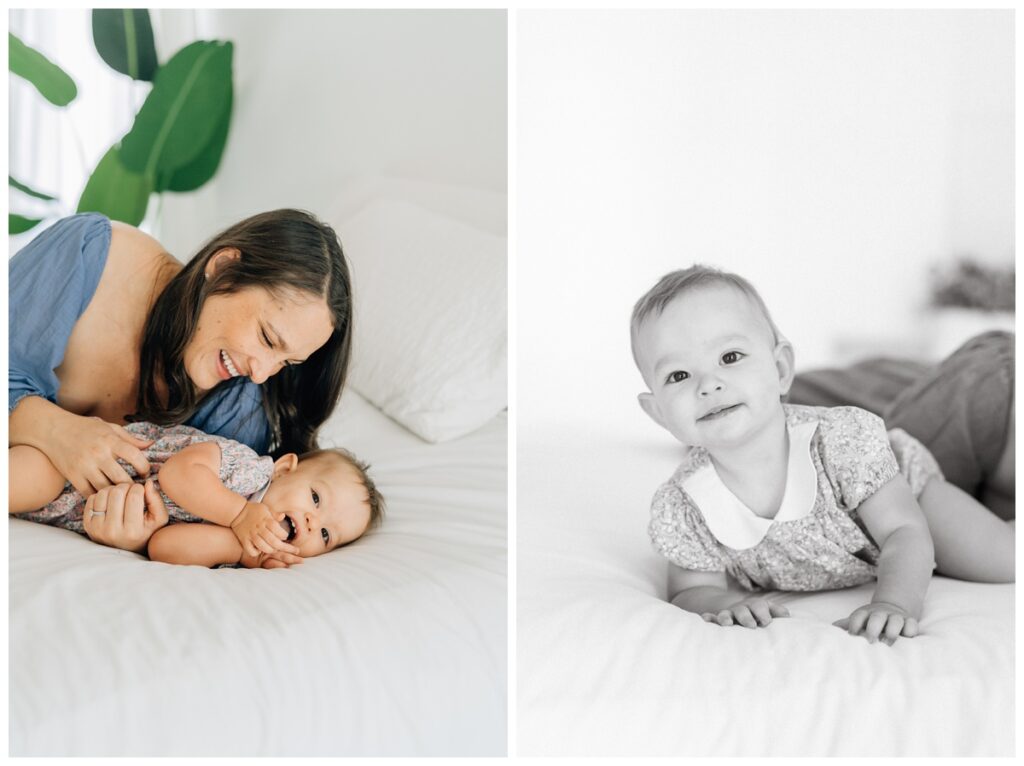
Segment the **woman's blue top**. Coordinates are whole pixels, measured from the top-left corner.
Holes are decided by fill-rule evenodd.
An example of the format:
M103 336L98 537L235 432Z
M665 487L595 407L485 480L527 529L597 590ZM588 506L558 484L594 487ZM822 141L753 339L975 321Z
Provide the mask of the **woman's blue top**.
M62 219L40 234L9 261L9 414L24 396L35 395L56 403L59 381L54 371L62 362L72 329L94 295L107 259L111 238L110 220L99 214L81 214ZM269 450L269 425L263 408L260 387L247 378L239 377L221 384L207 397L186 424L206 432L242 442L262 455Z

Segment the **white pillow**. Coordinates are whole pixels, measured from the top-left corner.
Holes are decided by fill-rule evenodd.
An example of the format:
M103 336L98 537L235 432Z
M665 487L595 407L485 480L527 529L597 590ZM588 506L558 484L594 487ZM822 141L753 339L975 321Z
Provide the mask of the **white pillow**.
M342 187L329 209L333 212L332 220L345 222L370 201L385 199L403 201L423 209L461 222L500 237L507 236L507 194L494 191L400 177L373 175L350 180Z
M485 424L507 406L507 297L506 240L401 200L372 200L336 228L353 273L354 333L349 385L397 421L427 441L439 442L457 438Z

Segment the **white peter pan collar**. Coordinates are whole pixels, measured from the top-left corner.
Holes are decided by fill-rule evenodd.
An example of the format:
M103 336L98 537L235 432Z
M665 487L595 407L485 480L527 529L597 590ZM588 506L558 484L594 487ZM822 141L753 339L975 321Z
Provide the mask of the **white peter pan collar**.
M722 543L736 550L751 548L763 539L772 523L796 520L809 514L813 509L817 492L817 476L810 454L810 443L819 423L815 420L792 425L787 423L790 444L785 492L780 508L773 519L763 518L754 513L726 487L710 461L683 481L681 486L698 506L710 531Z

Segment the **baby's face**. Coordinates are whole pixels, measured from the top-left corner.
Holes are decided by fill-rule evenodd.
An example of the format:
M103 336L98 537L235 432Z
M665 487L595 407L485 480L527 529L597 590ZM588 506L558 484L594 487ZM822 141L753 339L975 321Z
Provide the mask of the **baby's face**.
M289 533L288 541L300 549L300 555L304 557L317 556L356 539L364 533L369 523L370 511L366 490L356 469L344 461L329 454L301 461L292 470L275 468L275 476L262 501L276 513L282 512L286 514L284 525Z
M772 330L752 299L729 285L715 285L689 290L667 306L661 315L647 319L637 331L635 346L641 372L651 391L640 396L643 409L684 444L709 448L738 446L782 414L780 396L788 389L793 360L787 342L773 346Z

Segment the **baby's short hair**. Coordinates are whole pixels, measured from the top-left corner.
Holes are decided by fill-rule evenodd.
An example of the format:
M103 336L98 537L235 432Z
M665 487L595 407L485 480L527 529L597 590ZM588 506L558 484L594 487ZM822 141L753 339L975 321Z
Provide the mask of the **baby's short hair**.
M369 474L370 465L360 460L352 453L344 448L334 447L313 450L305 453L299 457L300 461L326 456L335 456L355 469L366 492L370 515L367 531L376 528L382 523L385 511L385 500Z
M695 264L688 268L671 272L665 275L646 293L638 300L633 309L631 323L631 345L636 362L636 339L640 326L649 318L659 316L670 303L685 292L700 287L714 285L725 285L730 286L742 292L756 304L767 322L772 333L772 343L776 344L783 339L762 298L754 286L747 280L739 275L701 264Z

